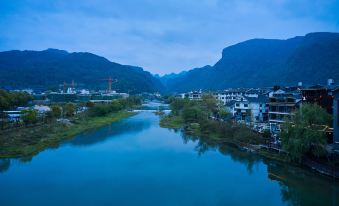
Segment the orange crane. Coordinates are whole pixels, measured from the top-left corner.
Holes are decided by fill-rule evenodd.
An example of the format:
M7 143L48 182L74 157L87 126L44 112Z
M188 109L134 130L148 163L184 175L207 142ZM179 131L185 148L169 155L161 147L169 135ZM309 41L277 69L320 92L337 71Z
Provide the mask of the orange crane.
M112 79L112 77L108 77L110 78L102 79L101 80L109 82L108 83L107 92L110 93L112 92L112 84L115 82L117 82L117 79Z
M71 83L67 83L64 81L63 85L63 89L64 93L66 93L68 88L71 87L71 88L75 88L76 85L73 79Z

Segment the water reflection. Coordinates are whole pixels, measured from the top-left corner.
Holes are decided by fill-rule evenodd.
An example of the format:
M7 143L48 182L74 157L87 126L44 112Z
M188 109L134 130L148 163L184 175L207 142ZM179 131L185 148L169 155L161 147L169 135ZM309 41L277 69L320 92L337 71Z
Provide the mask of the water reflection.
M222 154L229 157L234 161L239 162L245 165L249 174L253 173L253 168L256 164L263 163L267 166L267 173L270 180L279 182L282 200L290 205L298 206L319 205L326 206L324 205L335 206L339 206L339 184L338 180L323 176L308 169L282 163L266 159L252 153L244 151L233 145L229 144L218 144L205 138L199 138L185 134L184 132L180 131L184 143L186 144L191 141L197 143L196 149L198 154L201 155L210 150L217 150Z
M129 134L137 133L147 129L151 127L152 123L149 119L144 120L146 119L132 118L134 119L129 119L123 120L119 122L114 123L96 130L87 132L77 136L71 140L66 143L75 146L87 146L106 141L106 140L123 134L127 132L127 130Z
M64 205L65 201L71 199L78 201L79 205L104 205L123 205L127 200L134 205L150 205L149 201L151 196L158 198L155 204L160 204L165 200L168 205L200 205L228 205L296 205L338 205L339 189L339 183L331 179L305 169L265 159L257 155L241 150L234 145L226 144L218 144L206 138L199 138L182 133L181 130L167 130L159 127L159 117L150 112L140 114L97 130L78 136L74 139L66 142L57 150L42 152L31 163L19 168L16 160L0 159L0 181L1 205L34 205L42 199L49 200L54 196L55 205ZM31 161L32 157L20 158L19 163ZM92 196L97 199L91 203L88 198ZM4 204L12 201L18 204ZM29 199L13 198L17 196Z
M5 172L9 169L11 164L11 160L9 159L0 159L0 173L4 173Z

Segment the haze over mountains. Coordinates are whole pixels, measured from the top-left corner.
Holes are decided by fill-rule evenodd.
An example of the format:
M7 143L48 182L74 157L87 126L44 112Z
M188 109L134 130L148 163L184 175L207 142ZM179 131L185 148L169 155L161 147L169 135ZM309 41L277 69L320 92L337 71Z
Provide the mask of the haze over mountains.
M146 92L164 91L171 92L180 92L198 89L223 89L231 87L255 87L270 86L278 84L285 85L294 85L300 81L305 84L324 83L329 77L339 81L339 33L332 33L318 32L285 40L265 39L253 39L225 48L222 53L222 57L215 65L198 68L177 74L170 74L162 77L154 76L139 67L122 65L111 62L104 58L90 53L69 53L65 51L53 49L42 51L16 51L0 52L0 86L9 86L22 88L36 86L53 86L74 80L91 88L105 88L105 82L99 80L110 76L118 80L113 87L119 91Z

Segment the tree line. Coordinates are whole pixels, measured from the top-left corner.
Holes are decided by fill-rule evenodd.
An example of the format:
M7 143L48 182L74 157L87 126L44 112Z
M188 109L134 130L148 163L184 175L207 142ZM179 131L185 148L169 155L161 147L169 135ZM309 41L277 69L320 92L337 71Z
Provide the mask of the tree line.
M169 101L172 112L161 120L163 124L176 122L182 124L186 132L190 132L195 135L202 136L220 142L232 142L240 145L253 144L264 144L268 145L273 141L269 130L261 134L254 132L249 128L244 125L235 123L231 118L230 113L225 110L223 106L219 105L213 95L205 94L200 101L170 97L167 101ZM327 156L326 149L327 141L325 129L332 126L332 116L322 108L316 104L304 104L296 113L292 114L290 119L285 122L282 126L281 141L282 149L286 151L290 160L300 162L306 157L311 158L321 158ZM214 121L217 119L223 121Z
M29 94L25 92L8 92L4 90L0 90L0 111L22 106L26 106L27 105L29 101L33 100L33 97Z

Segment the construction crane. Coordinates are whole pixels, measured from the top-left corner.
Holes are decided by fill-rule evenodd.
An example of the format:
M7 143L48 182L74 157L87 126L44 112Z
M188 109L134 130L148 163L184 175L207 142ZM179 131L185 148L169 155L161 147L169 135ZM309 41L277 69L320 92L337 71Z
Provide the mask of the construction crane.
M68 88L73 88L74 89L76 85L73 79L71 83L66 83L64 80L63 87L63 92L66 93Z
M108 85L107 89L107 93L111 93L112 91L112 84L118 81L116 80L118 79L112 79L112 77L108 77L110 78L102 79L100 80L107 81Z

